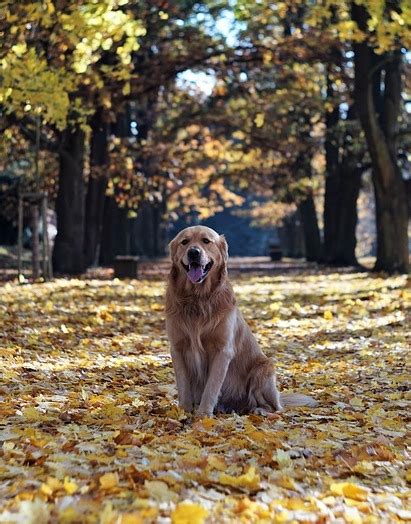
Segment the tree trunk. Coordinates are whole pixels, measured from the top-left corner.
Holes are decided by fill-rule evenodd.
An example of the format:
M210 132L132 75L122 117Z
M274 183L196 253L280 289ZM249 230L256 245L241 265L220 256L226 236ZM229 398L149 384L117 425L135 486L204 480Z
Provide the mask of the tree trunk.
M134 253L140 256L152 257L154 252L153 245L154 234L152 216L152 203L144 200L139 206L136 219L132 225L132 246Z
M167 206L165 191L163 194L163 198L155 207L155 227L156 233L155 252L155 256L164 256L166 253L167 242L166 225L164 220L164 216L166 212Z
M325 182L324 209L324 258L326 262L333 263L337 247L337 241L340 213L340 196L341 186L339 172L339 145L337 135L337 127L339 120L339 105L334 103L333 111L327 111L325 119L326 125L325 154L326 165ZM328 70L327 73L327 99L329 103L333 103L334 95L333 83Z
M101 240L101 247L99 261L104 267L113 264L115 257L119 255L126 255L130 254L129 246L129 220L127 217L127 209L119 207L113 197L106 197L104 206L103 219L103 224Z
M376 270L407 273L409 269L408 236L408 218L405 185L397 161L397 150L395 138L397 132L401 95L400 55L389 56L388 54L377 57L369 45L366 41L354 45L355 85L355 101L368 146L371 159L373 182L376 199L377 251ZM361 30L367 32L368 13L363 6L352 3L352 15ZM384 65L385 71L384 82L385 88L380 105L374 92L376 83L371 80L376 71L376 63L379 74ZM376 107L382 106L379 120ZM382 80L378 84L381 90Z
M317 217L313 196L310 192L307 197L303 201L299 203L298 208L301 218L303 229L305 245L306 260L308 261L321 262L323 257L322 254L322 247L320 234Z
M354 266L358 264L355 252L356 248L356 228L358 220L357 204L361 183L361 178L362 170L351 163L349 159L345 159L340 167L341 172L339 176L340 182L340 192L338 206L338 227L336 233L336 238L335 249L331 263L340 266Z
M341 206L340 208L340 199L341 183L339 175L336 173L332 173L327 170L325 182L324 207L324 258L325 262L332 264L334 263L337 246L337 236L338 232Z
M39 278L40 274L40 267L39 244L39 209L38 205L34 203L31 207L31 219L32 241L32 276L34 282Z
M90 176L88 183L86 202L86 220L85 243L84 247L85 255L85 262L88 267L98 265L99 256L103 223L105 196L108 181L107 177L103 176L94 177Z
M98 263L102 231L105 196L108 181L108 177L104 168L108 163L108 140L107 125L102 119L102 113L98 111L92 123L92 130L90 154L91 172L88 183L86 199L86 213L85 236L84 250L85 254L85 262L87 266L96 265Z
M85 219L84 204L84 183L83 174L84 152L84 132L77 128L66 130L63 134L59 154L60 158L59 185L56 204L57 226L57 235L55 241L53 253L53 270L59 273L76 274L83 272L85 268L83 252L84 226Z
M305 254L304 238L303 237L300 216L298 210L290 215L285 217L282 225L278 230L281 246L284 252L284 256L292 258L303 258Z

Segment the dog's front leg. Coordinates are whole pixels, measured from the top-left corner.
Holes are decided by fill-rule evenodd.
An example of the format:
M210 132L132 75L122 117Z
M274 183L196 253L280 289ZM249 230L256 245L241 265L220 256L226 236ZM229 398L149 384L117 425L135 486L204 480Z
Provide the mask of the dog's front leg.
M175 373L177 386L179 405L184 410L189 412L193 411L194 403L192 395L190 382L188 376L185 362L180 351L172 345L171 350L172 361Z
M211 364L211 368L209 374L201 399L200 405L198 409L197 413L201 415L212 415L220 394L221 388L224 382L228 368L234 354L232 347L231 346L225 348L216 354Z

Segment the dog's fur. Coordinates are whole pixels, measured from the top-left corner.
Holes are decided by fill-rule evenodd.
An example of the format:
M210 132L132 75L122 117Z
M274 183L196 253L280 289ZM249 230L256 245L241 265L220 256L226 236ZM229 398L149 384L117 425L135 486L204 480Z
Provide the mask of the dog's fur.
M315 406L316 402L310 397L299 394L279 394L272 363L262 352L249 327L237 307L234 293L227 276L228 247L225 238L206 226L194 226L182 230L169 245L172 263L166 296L166 327L171 346L171 353L176 379L180 406L187 411L197 410L200 415L211 415L214 411L246 413L252 412L263 414L267 412L279 411L285 406ZM198 273L191 274L190 279L188 272L191 268L188 250L194 247L200 251ZM211 264L211 268L205 277L204 269ZM199 283L191 281L199 274L204 276L197 279Z

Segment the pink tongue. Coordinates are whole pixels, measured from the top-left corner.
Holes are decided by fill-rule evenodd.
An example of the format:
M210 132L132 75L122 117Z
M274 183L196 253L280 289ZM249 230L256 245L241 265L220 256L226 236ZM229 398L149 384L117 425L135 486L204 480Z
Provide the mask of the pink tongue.
M192 283L195 283L203 277L203 270L201 266L194 266L190 268L187 274Z

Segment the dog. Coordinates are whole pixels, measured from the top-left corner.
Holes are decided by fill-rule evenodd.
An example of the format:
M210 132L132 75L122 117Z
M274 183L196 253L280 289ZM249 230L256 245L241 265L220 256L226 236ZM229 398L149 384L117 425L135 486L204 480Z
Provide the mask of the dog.
M276 378L272 363L263 353L249 327L236 305L236 299L227 274L228 246L224 236L205 226L193 226L182 230L169 244L172 265L169 275L166 296L166 329L170 344L180 407L189 412L195 411L202 416L210 416L217 412L226 413L235 412L241 414L254 413L262 415L280 411L287 406L303 406L314 407L318 403L309 396L295 393L281 395L277 389Z

